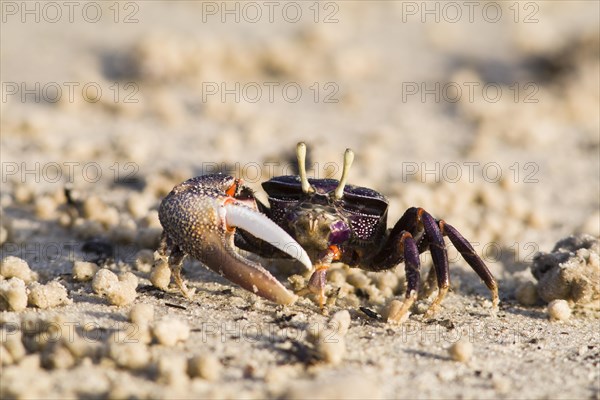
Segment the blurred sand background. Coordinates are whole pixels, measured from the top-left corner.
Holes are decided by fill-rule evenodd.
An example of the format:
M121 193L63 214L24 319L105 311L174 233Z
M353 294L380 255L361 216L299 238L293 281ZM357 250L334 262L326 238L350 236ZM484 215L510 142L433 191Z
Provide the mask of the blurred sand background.
M0 392L6 397L275 398L319 397L324 398L598 398L600 391L598 315L576 314L567 322L548 322L542 301L528 308L514 300L516 287L533 279L529 267L536 251L549 252L560 238L580 232L600 237L600 113L599 3L588 1L477 2L464 3L379 1L307 2L74 2L73 9L61 3L3 1L2 5L1 66L2 258L13 254L26 260L43 283L56 279L67 288L72 303L51 309L1 313L5 324L36 318L94 324L101 337L92 345L104 346L117 325L125 322L131 305L116 307L95 294L89 284L74 282L70 275L75 260L91 260L116 272L132 271L140 280L136 302L154 304L157 320L169 314L185 321L192 330L189 339L171 348L160 345L147 346L147 366L131 369L98 352L65 364L44 361L44 350L27 352L42 360L43 371L32 360L3 367ZM420 206L458 228L484 258L499 281L502 304L498 318L489 317L489 292L452 248L452 291L432 322L413 315L407 325L392 327L363 313L359 306L382 313L393 294L402 295L403 267L378 275L340 268L331 283L344 286L333 312L347 308L352 316L344 359L340 364L314 363L302 355L307 338L286 341L280 331L284 327L302 330L312 323L325 324L327 319L308 298L286 309L253 297L188 259L184 274L199 293L192 304L174 292L165 294L149 287L149 270L139 266L140 250L155 250L160 233L155 209L174 184L193 176L221 169L242 177L255 189L272 176L291 172L294 145L300 140L307 142L312 176L340 178L342 153L347 146L355 150L356 160L350 174L351 183L377 189L390 199L389 226L410 206ZM211 379L173 378L165 370L179 371L181 357L210 353L221 372ZM475 352L469 363L452 362L446 350L461 333L470 337ZM67 212L63 190L67 182L85 209L79 218ZM84 248L91 242L108 244L111 250L107 262ZM247 324L263 333L258 340L243 330ZM206 322L220 328L207 334ZM431 257L422 256L425 272ZM265 334L275 327L278 335Z

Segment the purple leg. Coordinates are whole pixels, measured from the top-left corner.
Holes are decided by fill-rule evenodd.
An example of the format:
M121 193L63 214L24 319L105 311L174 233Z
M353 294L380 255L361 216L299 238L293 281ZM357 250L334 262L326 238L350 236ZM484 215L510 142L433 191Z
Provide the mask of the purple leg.
M411 236L417 236L418 232L417 219L417 208L412 207L407 210L397 222L391 231L384 245L378 253L376 253L370 263L360 266L362 268L374 271L379 271L393 268L404 261L405 257L402 248L399 244L402 240L403 235L407 232L411 233Z
M499 300L498 299L498 286L493 276L481 258L477 254L471 245L455 228L441 219L438 224L442 233L447 236L462 256L477 274L481 278L492 293L494 309L497 308Z
M442 232L434 218L427 212L423 209L419 207L417 215L424 227L427 239L429 243L429 249L432 256L433 264L436 273L438 286L438 295L427 311L426 316L430 316L435 312L447 293L450 285L449 276L449 266L448 259Z
M396 310L390 310L390 314L388 316L388 321L400 322L406 314L415 301L418 295L420 280L420 269L419 252L416 243L410 232L403 232L400 238L399 246L403 251L405 267L405 271L407 282L407 290L404 302L400 308Z
M466 239L453 227L443 221L438 221L422 208L411 207L403 215L390 232L387 240L378 253L374 255L370 262L360 268L376 271L392 268L404 261L408 286L405 302L400 305L396 304L390 308L390 320L399 321L416 299L419 287L420 278L419 271L420 264L418 255L423 252L429 250L432 256L433 266L428 278L429 287L433 287L433 282L437 280L438 294L427 312L426 316L431 316L436 310L448 292L450 284L449 275L449 265L444 236L448 237L460 253L492 292L493 304L496 309L498 302L498 290L496 281L481 259Z
M418 294L420 283L420 265L419 254L415 240L409 232L405 232L401 238L401 245L403 246L404 252L405 273L407 281L407 289L406 298L412 297Z

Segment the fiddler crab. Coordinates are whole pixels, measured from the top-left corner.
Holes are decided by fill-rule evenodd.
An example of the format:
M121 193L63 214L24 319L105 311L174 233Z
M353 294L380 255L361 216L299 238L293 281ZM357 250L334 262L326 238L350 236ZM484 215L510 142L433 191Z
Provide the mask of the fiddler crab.
M337 262L370 271L390 270L404 261L407 284L407 290L403 304L388 316L388 320L399 322L417 299L420 283L420 265L419 254L429 250L434 261L428 280L433 286L437 280L438 294L428 310L429 316L434 312L449 290L449 264L444 239L445 235L491 291L494 310L498 304L498 286L492 274L467 240L451 225L435 218L422 208L410 207L391 229L387 229L388 201L383 195L371 189L347 184L348 173L354 158L353 151L346 149L341 179L308 179L305 165L306 145L299 142L297 149L299 176L277 176L262 184L270 204L270 208L255 199L251 190L239 179L223 174L212 174L192 178L176 186L164 199L159 208L159 218L164 230L158 252L163 259L167 259L178 288L187 297L191 296L181 276L182 261L188 254L235 284L275 303L287 305L296 301L297 295L316 294L322 310L325 302L326 273L332 263ZM249 251L263 257L293 257L312 272L306 288L295 294L289 291L259 263L242 256L237 249Z

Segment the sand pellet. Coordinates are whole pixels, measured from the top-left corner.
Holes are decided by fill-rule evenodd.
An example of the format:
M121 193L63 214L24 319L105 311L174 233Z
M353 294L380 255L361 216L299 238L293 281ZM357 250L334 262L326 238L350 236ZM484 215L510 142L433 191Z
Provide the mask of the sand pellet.
M99 213L103 211L106 207L106 205L99 197L95 196L90 196L84 200L83 205L83 213L86 218L95 219L98 217Z
M94 264L96 263L81 261L75 261L73 266L72 273L73 279L80 282L87 281L91 280L94 276L98 270L98 265Z
M182 354L170 354L168 355L161 355L157 362L157 367L159 375L159 381L163 384L180 386L186 383L188 379L187 370L187 358Z
M547 308L547 312L550 320L557 321L565 321L569 319L571 315L571 309L568 302L565 300L558 299L560 300L555 300L549 303Z
M108 294L114 287L119 285L119 279L116 274L109 270L104 268L99 270L95 275L92 282L92 287L94 291L98 294L103 295Z
M26 283L29 283L38 279L37 273L32 271L26 261L20 258L13 256L8 256L3 259L0 264L0 275L7 279L15 277L20 279Z
M473 352L473 346L468 338L462 338L450 346L448 350L449 354L453 360L461 362L466 363L471 359Z
M77 332L73 332L73 334L69 333L68 335L61 336L61 340L63 345L67 348L76 359L81 359L85 357L93 357L96 353L100 345L100 343L96 341L92 341L87 338L80 336Z
M2 245L6 242L7 242L9 237L9 233L8 229L4 226L0 226L0 245Z
M29 304L42 309L46 309L62 305L69 304L73 301L68 298L67 290L61 283L54 281L52 281L45 285L40 284L36 282L31 283L28 287L29 291L28 300Z
M351 321L350 313L346 310L342 310L335 313L331 318L328 325L331 329L335 330L338 335L344 336L347 334Z
M357 271L353 271L353 272L347 275L346 279L348 283L357 288L364 288L370 284L370 280L369 279L364 273Z
M113 290L108 293L107 297L112 304L118 306L122 306L130 304L136 299L137 295L135 288L130 285L126 283L122 283Z
M166 260L161 258L157 258L155 266L150 277L151 284L161 290L167 290L171 280L171 271Z
M189 339L190 329L187 323L179 319L171 318L167 318L157 322L151 331L153 335L159 343L168 346L173 346L179 342Z
M22 204L26 204L30 202L31 202L34 197L34 192L32 188L31 187L27 185L22 184L17 186L16 186L14 190L14 194L13 194L16 202Z
M493 387L498 393L503 394L509 392L512 386L512 383L510 379L502 376L495 376L496 374L495 373L492 382Z
M113 342L109 343L109 355L112 360L114 360L117 365L123 368L132 369L140 369L146 367L150 360L150 354L146 345L142 343L131 341L133 342Z
M152 197L144 194L138 193L132 193L127 200L127 208L128 210L134 218L140 218L146 216L153 201Z
M118 277L111 271L107 269L102 269L96 273L92 283L92 287L97 294L106 296L112 305L123 306L132 303L137 296L136 288L138 282L137 277L131 273L127 272Z
M27 306L27 293L25 283L24 281L18 278L11 278L0 282L0 311L23 311Z
M0 338L2 339L2 343L1 343L3 347L2 351L6 351L9 356L11 361L17 362L23 358L26 354L26 350L22 342L22 334L20 330L13 330L9 331L2 329L0 332Z
M346 345L344 336L347 332L350 322L350 316L347 310L343 310L335 314L330 320L325 328L319 329L317 328L316 332L310 332L309 339L313 344L319 359L327 363L335 365L340 363L343 359L346 351Z
M143 225L149 228L158 228L162 229L162 226L159 219L158 212L157 210L152 210L147 213L147 214L141 221Z
M142 303L136 304L129 310L129 319L133 325L132 331L127 333L129 337L134 340L138 340L143 343L149 344L152 340L152 334L150 329L150 325L154 319L154 306L151 304L145 304Z
M136 324L141 326L150 324L154 319L154 306L150 304L135 304L131 309L129 314L129 318L132 323Z
M188 363L188 372L191 377L198 377L210 381L214 381L218 380L221 374L222 369L222 365L218 359L218 358L210 354L205 354L201 355L198 355L191 358Z
M55 199L49 196L41 196L35 200L35 211L36 215L41 219L46 220L53 218L55 214L57 206Z

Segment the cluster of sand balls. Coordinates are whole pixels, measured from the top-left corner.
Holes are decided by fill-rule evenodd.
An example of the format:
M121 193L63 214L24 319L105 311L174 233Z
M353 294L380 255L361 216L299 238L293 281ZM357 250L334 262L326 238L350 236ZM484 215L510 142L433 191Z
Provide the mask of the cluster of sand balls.
M600 304L600 241L596 237L585 234L569 236L558 241L551 252L541 252L536 254L531 265L531 271L537 282L527 281L521 283L516 287L515 296L518 302L525 306L532 306L547 303L547 310L548 318L552 321L566 321L571 317L572 309L576 308L584 310L598 308Z
M536 255L532 265L532 273L538 281L538 294L546 302L561 299L580 305L600 302L600 240L590 235L578 235L565 238L557 242L552 252L547 253L543 252Z
M155 248L158 244L162 230L158 218L157 212L151 209L154 199L154 195L144 192L130 196L127 201L126 207L127 213L121 212L114 206L108 204L96 196L90 196L83 201L82 210L82 216L74 219L73 228L78 236L89 238L106 236L118 244L129 244L134 243L143 248Z
M392 270L377 272L370 272L362 270L358 268L351 268L338 264L334 264L328 269L326 292L329 307L333 305L344 308L357 308L362 305L366 301L369 305L383 308L392 298L403 290L404 280L402 271L396 270ZM307 277L299 275L291 275L288 280L293 290L298 291L307 286Z
M130 304L136 299L137 295L136 289L138 285L138 279L132 272L124 272L118 276L113 272L108 269L104 268L98 271L94 276L92 283L92 287L95 293L107 297L111 304L119 306Z
M180 352L173 352L168 355L152 356L149 345L156 344L169 347L174 347L187 341L190 335L189 325L183 320L173 317L165 317L157 321L154 320L154 306L147 304L135 304L129 312L129 319L135 328L132 333L125 336L116 337L113 335L109 340L108 355L119 367L138 370L153 366L158 370L160 382L171 385L184 384L190 378L200 378L208 380L215 380L219 378L221 369L221 363L212 354L202 354L189 357Z
M45 284L37 283L38 274L31 270L27 262L17 257L9 256L2 260L0 264L0 310L5 311L23 311L28 305L43 309L48 309L73 302L68 297L67 289L60 283L56 281L51 281Z
M121 206L105 200L99 195L84 195L80 190L70 190L70 200L66 198L64 188L43 194L38 194L27 184L20 182L11 182L14 194L13 198L8 198L9 202L15 201L18 205L32 205L36 216L42 220L55 221L61 226L72 230L76 236L82 239L91 239L101 237L106 238L117 244L135 244L142 248L150 249L155 248L158 244L162 230L155 207L159 197L167 193L181 177L182 173L172 177L160 174L148 179L148 183L142 192L129 193ZM0 238L4 242L14 235L10 218L3 216Z
M44 370L62 370L69 369L88 370L92 375L96 365L116 367L123 370L130 370L157 376L159 382L171 386L185 386L192 378L213 381L220 378L222 367L220 361L210 353L197 354L190 356L176 349L177 345L186 341L191 333L188 325L183 321L173 317L154 320L154 306L146 304L139 304L132 307L129 312L129 324L124 324L122 329L116 331L104 339L68 328L74 325L63 316L59 315L43 318L33 313L25 313L16 318L9 318L5 314L0 322L0 367L15 366L4 371L3 386L0 390L2 396L13 397L18 396L39 397L36 391L39 385L31 386L29 377L34 376L41 380L49 379ZM121 390L118 380L108 385L99 385L100 394ZM165 346L174 348L168 353L153 350ZM96 378L101 380L102 376Z

